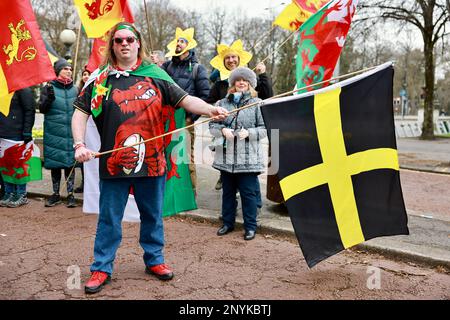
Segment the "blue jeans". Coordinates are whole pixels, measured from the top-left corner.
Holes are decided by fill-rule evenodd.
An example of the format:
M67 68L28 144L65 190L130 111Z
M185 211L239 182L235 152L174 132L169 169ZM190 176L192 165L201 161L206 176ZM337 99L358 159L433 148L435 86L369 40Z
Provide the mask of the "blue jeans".
M257 208L262 208L262 202L260 186L259 178L257 176L257 183L256 188L257 186L256 193L257 191L256 197L257 195L256 202Z
M244 222L244 229L247 231L256 231L257 225L256 221L257 203L257 193L259 182L257 173L230 173L223 171L221 172L222 180L222 216L224 225L230 227L234 227L236 215L236 191L239 190L242 203L242 207Z
M262 200L260 187L259 178L257 178L257 183L258 181L256 188L257 186L257 191L256 189L257 195L256 202L257 208L262 208ZM222 181L222 171L219 179Z
M94 262L91 266L91 272L96 271L102 271L111 275L113 271L113 264L117 250L120 244L122 237L122 230L121 225L124 212L128 198L130 187L133 186L136 203L139 210L141 223L140 228L140 244L144 251L143 259L146 266L152 266L164 263L163 249L164 245L164 233L162 216L164 191L166 176L158 177L125 178L107 179L100 179L100 211L94 247Z
M12 194L23 195L25 196L27 192L26 191L26 184L14 184L6 182L4 182L5 186L5 194Z
M4 193L7 194L11 194L26 195L26 184L14 184L6 182L4 182ZM22 137L9 137L8 139L10 140L17 141L22 141Z

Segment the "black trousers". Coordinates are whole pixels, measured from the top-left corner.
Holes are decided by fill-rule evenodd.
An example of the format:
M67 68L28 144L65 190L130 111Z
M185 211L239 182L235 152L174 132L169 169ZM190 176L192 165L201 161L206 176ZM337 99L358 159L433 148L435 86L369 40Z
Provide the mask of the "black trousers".
M61 170L64 170L65 176L65 180L67 180L67 193L69 194L73 193L74 189L75 172L76 171L71 168L65 168L61 169L51 169L51 174L53 187L53 191L55 194L59 194L61 181ZM68 177L71 171L73 173Z

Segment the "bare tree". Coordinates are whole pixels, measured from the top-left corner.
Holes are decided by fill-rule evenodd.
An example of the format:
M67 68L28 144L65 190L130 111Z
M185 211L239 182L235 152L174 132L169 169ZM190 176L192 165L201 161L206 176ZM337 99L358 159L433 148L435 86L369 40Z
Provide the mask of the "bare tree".
M448 88L450 88L450 71L447 71L444 78L437 81L437 84L436 97L439 102L441 109L447 116L450 115L450 94L449 96Z
M361 5L373 13L381 11L381 19L392 19L410 24L419 29L422 35L424 44L425 78L424 120L422 131L422 139L434 139L433 109L435 78L435 55L434 51L437 43L445 34L445 27L450 20L449 9L449 0L371 0Z
M140 3L138 9L135 14L135 23L140 30L142 31L143 37L146 40L149 51L156 50L160 50L165 51L168 43L174 38L176 27L182 27L182 16L179 9L173 6L169 0L146 0L147 7L148 19L150 26L147 25L147 19L144 6L144 2Z
M208 42L207 33L205 23L200 13L193 10L189 10L184 14L183 25L184 29L192 27L195 31L194 37L197 42L197 46L195 49L197 58L201 61L202 64L206 65L210 58L208 54L213 46L213 45Z
M254 67L259 62L266 58L270 53L270 45L273 38L269 32L271 27L271 21L270 21L257 17L250 18L246 15L239 15L235 14L231 24L232 28L231 33L233 40L241 39L244 45L245 49L251 52L253 57L250 63L249 62L250 67ZM270 68L266 69L270 71Z
M295 59L297 52L298 43L297 40L291 40L286 43L280 48L279 53L279 58L277 64L277 73L274 82L274 90L276 94L281 93L287 92L293 90L296 82L295 65L296 62Z
M31 2L40 30L42 36L47 43L54 48L57 53L61 56L64 56L66 49L64 44L59 39L60 33L65 29L71 29L78 34L78 28L80 25L78 14L77 14L72 0L50 0L46 1L38 0L32 0ZM77 74L72 75L75 81L80 78L84 64L86 66L90 53L90 41L84 33L80 33L80 42L77 53L76 50L76 42L71 48L71 55L73 63L75 62L75 55L77 55Z
M410 112L415 113L419 110L418 109L423 107L423 102L421 99L422 90L424 81L425 65L423 57L423 51L419 49L416 49L411 46L412 41L407 41L401 46L400 51L393 56L393 60L396 60L395 67L396 71L394 79L394 92L398 92L402 89L407 89L408 93L409 106Z
M42 36L45 38L62 57L65 49L64 44L59 41L59 36L62 31L67 28L67 23L70 13L68 9L73 3L69 0L64 0L58 1L54 0L46 1L32 0L31 2L35 13L38 24L39 24Z
M214 47L228 39L227 36L228 32L227 25L229 24L227 12L224 7L215 6L211 9L210 13L207 18L206 22L206 31L208 35L212 40Z

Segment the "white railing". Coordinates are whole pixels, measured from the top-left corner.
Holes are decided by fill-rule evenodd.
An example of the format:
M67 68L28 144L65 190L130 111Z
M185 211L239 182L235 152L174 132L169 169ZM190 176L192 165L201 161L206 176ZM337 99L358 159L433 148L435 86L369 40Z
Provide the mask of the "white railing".
M395 132L397 138L412 137L416 137L420 136L422 132L423 118L423 114L419 113L419 116L403 116L405 117L397 116L394 117L395 121ZM433 115L434 123L434 133L437 135L450 134L450 116L439 116L436 110Z

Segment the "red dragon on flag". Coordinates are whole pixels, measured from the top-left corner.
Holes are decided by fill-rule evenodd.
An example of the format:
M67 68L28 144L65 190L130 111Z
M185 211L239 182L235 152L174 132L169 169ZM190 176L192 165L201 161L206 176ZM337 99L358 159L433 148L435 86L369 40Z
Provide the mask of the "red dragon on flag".
M42 169L39 148L36 147L32 141L26 144L5 139L0 139L0 173L5 181L10 183L19 184L35 180L42 180Z
M77 8L82 24L88 38L97 38L101 37L117 23L121 21L125 11L129 10L127 0L74 0L75 7Z
M298 88L304 87L309 85L327 80L331 78L338 59L346 39L354 13L355 13L358 0L331 0L323 7L306 21L299 29L299 44L297 56L296 75ZM317 89L326 85L309 88L309 91Z
M102 16L112 10L112 9L114 5L114 0L107 0L102 6L102 0L94 0L91 4L85 3L84 5L85 7L88 11L88 15L90 19L94 20L101 16Z

